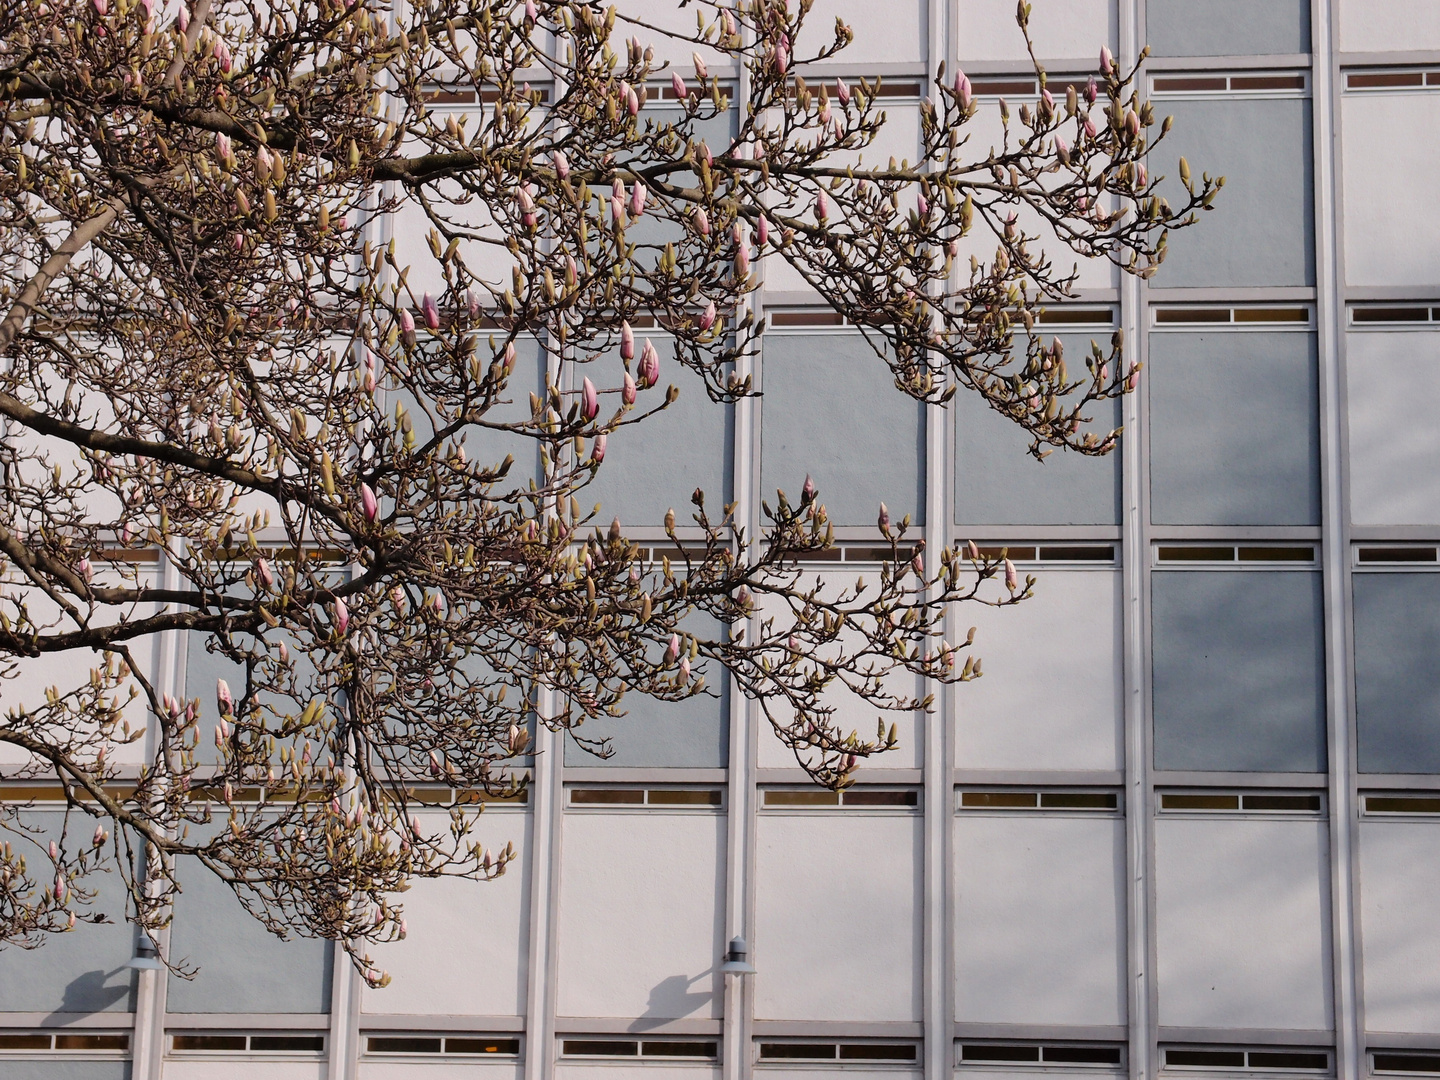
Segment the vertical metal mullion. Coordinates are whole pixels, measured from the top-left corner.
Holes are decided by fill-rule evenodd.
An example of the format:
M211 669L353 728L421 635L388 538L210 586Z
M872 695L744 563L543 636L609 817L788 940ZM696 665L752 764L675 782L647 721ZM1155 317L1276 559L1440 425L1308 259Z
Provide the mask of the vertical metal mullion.
M946 1080L952 1070L954 1019L954 958L951 912L953 865L952 763L949 734L954 718L954 688L940 687L934 710L924 718L922 827L924 852L922 876L923 973L922 986L925 1074L928 1080ZM926 543L934 561L949 540L946 435L949 410L933 403L925 408ZM957 62L951 46L953 39L947 19L950 5L943 0L928 0L926 73L931 86L939 77L942 64L953 71Z
M1149 543L1146 454L1140 390L1125 396L1123 410L1125 434L1121 441L1123 501L1122 542L1125 768L1127 1002L1129 1041L1129 1070L1132 1080L1149 1080L1157 1074L1157 1016L1154 972L1152 802L1148 724L1147 576ZM1143 362L1147 352L1143 332L1146 289L1138 278L1120 274L1120 323L1133 358ZM1125 66L1137 62L1142 44L1143 0L1123 0L1118 5L1119 54Z
M1337 1080L1360 1080L1363 1053L1357 953L1355 846L1358 815L1350 732L1349 649L1349 546L1340 365L1341 320L1343 309L1339 293L1342 269L1339 262L1335 146L1339 87L1333 45L1335 11L1327 0L1311 0L1312 111L1315 196L1315 245L1321 448L1322 526L1327 692L1330 825L1331 921Z

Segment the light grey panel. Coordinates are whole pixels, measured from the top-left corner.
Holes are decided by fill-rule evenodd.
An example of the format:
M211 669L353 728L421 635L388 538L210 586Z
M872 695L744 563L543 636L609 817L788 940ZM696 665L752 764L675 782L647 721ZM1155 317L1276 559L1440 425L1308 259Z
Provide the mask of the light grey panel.
M115 1060L102 1061L68 1060L50 1058L41 1060L5 1060L0 1063L0 1074L7 1080L131 1080L131 1062Z
M838 526L874 525L881 501L886 503L895 522L908 512L916 525L924 521L924 441L923 406L896 389L890 370L859 333L785 334L768 334L764 340L761 497L773 504L777 487L797 503L806 474L812 475L832 522Z
M99 925L78 921L75 930L47 937L42 947L28 951L11 945L0 950L0 1012L59 1012L68 1013L133 1012L135 972L126 966L133 955L135 931L126 920L126 891L117 873L95 873L79 883L98 894L90 907L75 906L77 917L102 913L110 922ZM43 883L48 881L50 864L44 849L49 840L61 837L62 813L41 811L24 815L24 824L42 831L38 841L0 827L0 842L8 841L17 853L24 855L32 877ZM88 848L95 821L79 812L71 815L66 849ZM7 1062L0 1075L6 1075Z
M1314 335L1295 333L1163 333L1151 334L1148 380L1150 413L1151 515L1156 524L1211 525L1308 525L1320 522L1317 362Z
M201 969L191 981L170 975L166 1008L175 1013L320 1013L329 1011L333 956L332 942L301 938L283 941L272 935L241 907L231 890L214 875L187 858L179 870L183 892L176 900L170 940L170 956Z
M1181 205L1187 196L1178 178L1178 158L1185 155L1197 181L1203 171L1228 178L1211 211L1201 213L1198 223L1171 236L1169 257L1153 280L1155 287L1242 286L1306 286L1314 283L1310 101L1298 98L1252 100L1219 99L1156 101L1157 113L1174 115L1174 129L1150 158L1153 174L1169 177L1159 188L1172 205Z
M1146 41L1155 56L1263 55L1300 53L1309 51L1309 0L1148 0L1145 5Z
M1118 448L1102 458L1056 449L1042 463L1029 454L1030 437L1019 425L999 414L974 392L961 390L952 405L956 420L956 524L990 525L995 524L1118 524L1120 520L1120 480L1121 452ZM1074 334L1060 336L1069 370L1083 373L1092 338ZM1120 401L1096 404L1089 412L1096 420L1090 427L1100 436L1122 425ZM1024 338L1017 340L1017 351L1024 349ZM1108 350L1107 333L1099 341Z
M1169 770L1316 772L1326 770L1322 591L1320 574L1305 572L1174 571L1152 573L1154 767Z
M587 720L577 731L588 742L608 738L612 756L601 758L572 740L566 740L565 764L580 767L640 767L725 768L728 761L729 682L722 667L710 664L696 666L693 673L706 676L706 692L682 702L666 702L638 693L628 693L622 702L625 716ZM724 627L719 622L701 614L692 614L683 624L696 635L713 638L724 635Z
M1358 755L1360 771L1387 773L1440 773L1440 575L1412 573L1391 574L1355 574L1353 578Z
M638 394L637 411L661 405L666 385L675 384L680 390L680 397L666 409L631 426L623 427L608 437L605 459L592 482L577 497L584 509L600 502L602 524L617 516L625 526L660 526L669 507L675 509L679 525L693 525L691 494L697 487L705 492L707 513L717 522L723 515L723 506L732 499L733 406L711 401L701 379L673 359L668 339L654 340L662 357L661 378L658 388ZM602 401L602 415L610 415L611 402Z

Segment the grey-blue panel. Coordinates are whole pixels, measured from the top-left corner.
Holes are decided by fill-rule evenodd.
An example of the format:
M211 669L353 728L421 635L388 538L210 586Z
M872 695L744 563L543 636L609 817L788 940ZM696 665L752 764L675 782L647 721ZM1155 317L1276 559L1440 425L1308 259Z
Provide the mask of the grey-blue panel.
M566 741L565 764L580 767L638 767L723 768L727 765L729 733L729 690L724 668L712 663L694 669L705 676L708 693L680 702L664 702L639 693L628 693L622 702L626 716L587 720L577 732L589 742L609 737L612 756L603 759L570 740ZM693 614L683 624L699 637L716 638L724 635L723 625L707 616Z
M1294 333L1164 333L1150 335L1148 383L1150 415L1151 511L1155 523L1186 525L1318 525L1320 512L1317 360L1314 335Z
M661 386L639 395L636 411L662 404L664 387L672 383L681 389L680 397L666 409L609 436L606 456L593 481L576 497L584 508L600 502L602 524L617 516L627 526L659 526L668 508L674 507L680 524L691 524L691 493L698 487L705 492L707 512L717 521L723 514L723 506L732 499L733 407L711 401L700 378L674 361L667 340L659 339L655 346L669 362L662 365ZM602 413L611 407L606 401Z
M1357 574L1353 577L1358 756L1360 771L1386 773L1440 773L1440 575L1411 573Z
M7 1080L131 1080L131 1062L118 1060L102 1061L66 1060L53 1058L38 1060L5 1060L0 1063L0 1076Z
M1295 54L1309 51L1309 0L1148 0L1145 5L1146 41L1155 56L1210 56Z
M1322 585L1318 573L1247 571L1171 571L1152 573L1154 760L1156 768L1172 770L1311 772L1326 770Z
M1169 242L1170 255L1153 280L1155 287L1260 286L1306 286L1314 284L1311 108L1308 99L1214 99L1200 100L1157 100L1156 112L1175 116L1174 130L1151 156L1152 173L1167 175L1159 190L1175 206L1188 197L1178 178L1178 158L1185 155L1198 184L1202 171L1227 179L1210 212L1202 212L1197 224L1174 233Z
M539 445L528 436L472 424L464 429L466 460L478 465L498 466L507 455L514 455L514 463L506 477L495 484L495 492L526 488L529 480L540 476ZM529 394L544 394L546 363L545 353L537 339L522 337L515 339L516 365L503 393L484 415L484 421L493 424L527 421L530 416ZM412 393L401 391L392 393L386 409L393 415L397 396L410 414L417 443L422 444L433 435L433 427ZM489 363L489 331L476 331L480 341L479 355ZM504 340L502 335L495 334L497 346Z
M805 475L812 475L832 522L838 526L874 525L880 502L886 502L894 520L909 512L916 524L924 522L924 407L897 389L887 366L858 333L771 334L764 338L763 363L761 496L773 503L776 488L785 490L791 501L798 501Z
M167 1009L174 1013L320 1013L329 1011L333 951L331 942L297 937L285 942L271 934L242 908L230 889L211 873L187 858L178 869L183 892L176 900L170 942L170 955L201 969L191 981L171 975L167 995Z
M134 953L135 931L126 920L126 891L116 871L93 874L79 883L98 894L92 906L75 908L78 915L102 914L111 921L100 925L80 921L72 932L49 936L38 949L26 950L13 945L0 949L0 1012L59 1012L72 1013L129 1012L134 1010L135 972L126 966ZM38 841L0 827L0 841L8 841L17 853L24 855L31 874L40 882L47 882L49 861L44 850L50 839L60 839L63 817L60 811L24 812L23 824L42 831ZM95 826L94 819L78 811L71 813L66 850L87 849ZM7 1064L0 1068L0 1076L6 1075Z
M1019 425L995 412L977 393L961 390L952 403L956 425L956 524L986 525L1119 524L1120 517L1121 451L1098 458L1056 449L1042 463L1028 453L1029 437ZM1068 369L1082 374L1092 338L1082 334L1060 335ZM1099 404L1090 410L1097 435L1104 435L1122 424L1120 401ZM1108 351L1109 333L1101 333L1097 340ZM1024 351L1024 338L1019 338L1016 350Z

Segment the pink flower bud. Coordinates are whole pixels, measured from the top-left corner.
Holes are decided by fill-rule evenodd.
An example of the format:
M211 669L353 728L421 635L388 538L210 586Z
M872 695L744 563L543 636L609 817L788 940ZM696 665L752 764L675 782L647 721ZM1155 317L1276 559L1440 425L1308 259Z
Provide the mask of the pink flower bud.
M1069 158L1069 148L1065 139L1057 133L1054 138L1055 151L1058 158L1063 162L1068 164Z
M688 656L681 660L679 667L680 678L681 682L688 682L690 677L690 662Z
M348 629L349 615L348 609L343 599L337 598L334 603L334 624L338 633L343 636Z
M221 132L216 134L216 144L217 152L222 159L229 159L232 154L231 140L225 133Z
M921 219L928 217L929 206L926 197L922 193L917 195L917 211Z
M735 264L737 276L743 278L747 276L750 268L750 258L748 246L742 245L737 248L735 258Z
M595 387L589 378L584 377L582 387L582 405L581 412L584 419L588 421L593 419L598 413L598 395Z
M818 120L821 125L828 125L832 119L828 98L822 101L818 113Z
M1140 131L1140 123L1138 115L1132 108L1126 111L1124 119L1125 130L1132 136L1138 136Z
M688 91L685 82L677 72L672 72L671 83L673 91L677 99L683 100L688 97Z
M797 637L793 635L790 635L787 641L787 647L791 652L798 653L801 651L800 647L800 643Z
M59 857L59 851L57 843L53 840L49 842L48 849L49 858L53 862L57 861Z
M822 224L826 221L829 212L827 200L824 191L817 192L814 207L814 214L818 222Z
M728 8L722 8L720 12L724 32L727 37L736 34L737 30L733 15Z
M1018 577L1013 562L1007 558L1004 562L1004 579L1006 588L1013 593L1018 587Z
M642 181L636 180L632 187L630 201L630 212L632 216L638 218L643 212L646 199L647 191Z
M883 532L889 528L891 520L888 508L884 502L880 502L877 524Z
M849 87L843 79L836 79L836 95L842 105L847 105L850 101L851 95Z
M1100 71L1107 76L1113 72L1113 58L1108 46L1102 46L1100 53Z
M711 230L708 215L703 207L697 207L693 214L693 221L695 230L702 236L708 236Z
M522 212L528 212L533 211L535 205L533 196L530 190L530 185L526 183L517 188L515 194L515 201Z
M626 108L628 113L631 117L635 117L638 113L640 106L639 98L633 88L629 88L626 93Z
M477 317L480 309L480 297L471 290L466 290L466 303L468 316L472 320Z
M713 300L710 300L700 315L699 326L702 332L707 331L715 324L717 314L715 305Z
M182 2L177 10L176 25L182 34L187 31L190 21L190 13L188 7Z
M762 213L758 217L755 234L757 245L763 250L767 243L769 234L769 224L767 216Z
M598 464L603 462L605 456L607 443L607 435L604 433L599 433L595 438L592 445L591 460Z
M440 322L438 307L430 293L426 292L423 296L421 303L421 309L424 320L429 329L434 330L439 328Z
M414 320L408 309L401 309L399 313L399 322L402 333L407 334L413 334L415 330L415 325Z
M659 362L658 353L648 338L644 342L638 367L639 374L644 386L648 388L657 384L659 377Z
M244 243L244 237L242 233L237 232L233 235L232 244L234 251L238 254L243 251Z
M627 360L634 359L634 338L633 331L628 321L622 321L621 332L621 343L620 350L622 359Z
M783 42L776 45L774 52L774 61L776 70L779 75L784 76L788 68L789 60L789 49Z
M104 844L107 838L107 833L102 825L97 825L95 832L92 839L92 846L99 847Z
M1084 92L1084 96L1087 103L1093 105L1097 99L1098 93L1096 82L1092 74L1088 79Z
M628 371L625 372L622 390L622 400L625 405L634 405L637 398L637 389L635 381Z
M274 585L275 577L267 559L261 558L256 561L256 576L262 587L268 590Z
M378 501L374 492L368 484L362 482L359 486L363 513L366 520L372 523L378 518Z
M93 4L97 13L102 16L106 15L108 10L108 5L107 0L93 0Z
M968 109L973 98L973 90L970 81L963 71L957 71L954 82L954 92L962 107Z
M1053 112L1055 103L1052 95L1047 88L1041 92L1041 99L1045 107L1049 110Z
M672 634L665 653L665 663L673 663L679 656L681 646L681 642L678 634Z
M567 158L563 151L557 149L552 153L551 158L552 165L558 178L563 180L568 177L570 170L570 166Z
M1136 190L1143 190L1147 185L1148 179L1148 175L1145 164L1137 161L1135 171L1136 178L1135 184Z
M534 0L525 0L525 17L528 22L535 23L538 19L538 12Z
M1087 116L1083 122L1083 128L1087 137L1092 139L1096 137L1097 131L1096 127L1092 119Z
M87 582L91 582L93 575L93 569L88 557L82 557L77 566L77 570L81 578Z
M802 489L802 502L808 504L814 500L817 489L811 476L807 473Z

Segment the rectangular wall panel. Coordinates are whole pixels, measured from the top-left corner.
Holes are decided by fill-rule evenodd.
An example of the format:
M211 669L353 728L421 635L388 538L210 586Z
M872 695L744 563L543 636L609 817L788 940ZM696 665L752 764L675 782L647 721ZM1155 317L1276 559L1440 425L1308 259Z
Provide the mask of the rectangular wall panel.
M1335 0L1335 7L1338 12L1338 49L1350 53L1381 52L1403 52L1440 49L1440 9L1426 0L1394 0L1379 5L1368 0Z
M1117 1025L1125 1023L1127 983L1125 971L1125 862L1123 823L1118 817L1004 814L962 811L955 822L956 962L956 1020L965 1023Z
M1314 335L1290 332L1155 332L1150 335L1149 370L1141 381L1149 388L1151 516L1156 524L1195 525L1316 525L1320 519L1318 368Z
M1309 50L1309 3L1304 0L1148 0L1144 6L1146 42L1155 56L1227 56L1304 53Z
M1366 1031L1440 1034L1440 925L1440 911L1433 900L1440 890L1440 829L1433 821L1368 821L1361 823L1359 853L1360 898L1364 970L1364 1027Z
M1119 769L1123 767L1121 647L1121 575L1115 571L1039 570L1033 598L1012 608L994 609L973 603L959 606L957 623L978 627L972 653L983 660L984 676L957 688L956 767L964 769Z
M558 908L558 968L557 1011L561 1016L634 1018L631 1030L640 1031L673 1018L720 1016L722 979L716 970L722 959L725 817L718 812L698 811L669 813L648 809L630 812L568 811L564 818Z
M472 837L494 852L512 842L520 856L493 882L475 882L453 879L417 880L400 899L409 926L406 940L371 949L372 958L392 979L387 988L362 990L362 1008L365 1013L440 1014L511 1017L523 1013L527 981L530 887L532 846L530 814L514 808L496 806L485 811L472 830ZM430 811L422 819L429 829L448 827L448 818Z
M1348 333L1344 342L1349 435L1350 515L1355 525L1440 525L1440 429L1433 421L1440 393L1440 333L1415 331L1371 332Z
M1440 208L1433 196L1433 178L1440 169L1440 149L1433 140L1410 137L1411 132L1434 130L1440 122L1440 92L1433 90L1345 92L1340 103L1344 254L1346 283L1355 286L1414 286L1440 284Z
M859 333L767 334L763 365L761 497L773 502L777 487L796 503L807 474L811 476L835 526L874 526L881 501L887 503L894 521L909 513L916 524L924 521L924 406L900 393L886 364Z
M1048 60L1098 57L1101 46L1117 47L1117 9L1113 0L1076 0L1062 5L1036 6L1031 17L1030 30L1038 58ZM1020 70L1028 70L1029 61L1024 38L1016 23L1015 6L1006 0L967 0L954 6L959 25L959 58L962 64L968 61L1016 61Z
M1175 207L1187 199L1174 162L1185 155L1196 179L1204 172L1227 176L1226 186L1215 199L1213 212L1201 213L1197 224L1174 234L1169 242L1169 257L1152 280L1153 287L1309 286L1314 284L1311 106L1305 98L1156 99L1156 116L1174 115L1174 128L1149 161L1155 174L1169 177L1158 189Z
M1322 772L1326 767L1322 581L1317 573L1246 571L1162 571L1152 573L1154 764L1157 769L1243 771Z
M1323 1030L1332 1025L1332 986L1330 966L1328 837L1323 822L1249 819L1203 820L1164 817L1155 822L1155 882L1160 1025L1184 1027Z
M761 973L754 978L755 1016L761 1019L856 1021L918 1021L921 1017L920 957L923 922L920 915L921 821L917 814L827 810L805 813L763 812L757 821L756 908L752 962Z
M172 1059L165 1060L162 1066L162 1080L325 1080L328 1069L326 1061L250 1061L228 1058L221 1060Z
M1353 579L1358 766L1361 772L1396 773L1440 773L1440 618L1440 575L1414 573L1356 574Z

